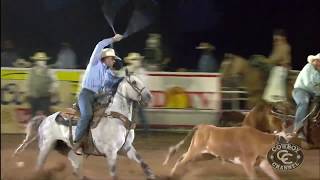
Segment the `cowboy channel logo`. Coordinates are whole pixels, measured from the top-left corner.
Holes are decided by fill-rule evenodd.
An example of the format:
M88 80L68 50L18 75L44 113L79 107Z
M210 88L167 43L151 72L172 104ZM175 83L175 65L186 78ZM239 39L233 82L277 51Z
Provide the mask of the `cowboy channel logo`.
M303 153L301 148L297 145L289 143L278 143L272 147L269 151L267 155L267 159L274 169L281 170L292 170L301 165L303 161Z

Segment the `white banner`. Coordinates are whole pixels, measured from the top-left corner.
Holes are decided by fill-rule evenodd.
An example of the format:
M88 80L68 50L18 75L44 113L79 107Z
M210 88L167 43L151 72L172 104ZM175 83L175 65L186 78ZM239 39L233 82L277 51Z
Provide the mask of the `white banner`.
M220 74L214 73L180 73L158 72L148 72L147 85L153 95L153 99L148 108L155 112L158 108L162 115L163 122L166 122L166 116L165 109L181 109L177 112L184 112L180 110L196 111L203 110L215 112L221 110L220 78ZM30 69L22 68L1 68L1 133L16 133L23 132L25 123L30 119L30 107L26 100L26 80ZM58 83L59 93L52 100L52 110L57 111L67 107L71 107L79 88L79 81L84 71L85 70L54 70ZM170 122L163 124L185 125L180 119L177 123L173 116L170 116ZM157 124L162 120L158 119Z

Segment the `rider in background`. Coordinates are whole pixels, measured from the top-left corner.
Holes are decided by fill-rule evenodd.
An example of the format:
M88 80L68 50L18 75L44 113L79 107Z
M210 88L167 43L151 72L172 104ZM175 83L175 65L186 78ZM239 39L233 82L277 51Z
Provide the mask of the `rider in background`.
M163 67L163 61L162 63L163 57L161 46L161 34L151 33L146 41L146 47L144 50L144 62L143 60L144 65L148 71L161 71Z
M316 54L318 55L312 56L314 55L309 55L308 58L308 64L306 64L299 74L294 85L293 96L294 99L297 105L297 107L294 124L294 128L293 133L297 133L303 126L303 120L306 116L308 112L308 108L309 106L310 100L316 96L320 96L320 53ZM304 134L299 132L298 137L305 139Z
M272 68L269 74L267 85L263 95L263 99L269 102L287 101L287 80L288 72L291 68L291 48L287 40L286 34L285 34L284 30L279 29L274 31L273 36L273 46L272 51L269 57L264 60L266 64Z
M80 111L80 120L77 125L75 135L73 150L76 151L80 148L82 139L85 133L92 118L93 114L93 104L96 96L102 89L106 89L111 88L113 84L117 82L119 78L115 74L113 71L116 59L121 59L115 55L114 49L110 48L104 48L112 43L120 41L124 36L117 34L114 37L102 40L95 47L91 56L83 77L81 88L78 98L78 102Z
M291 48L287 40L286 34L284 30L280 29L278 29L274 31L273 36L273 46L272 51L266 62L273 65L278 66L286 67L287 69L291 69Z

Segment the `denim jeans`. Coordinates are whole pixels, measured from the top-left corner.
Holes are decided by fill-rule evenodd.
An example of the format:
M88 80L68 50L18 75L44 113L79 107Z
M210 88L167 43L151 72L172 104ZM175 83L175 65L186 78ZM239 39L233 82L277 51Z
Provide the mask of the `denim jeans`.
M295 101L297 105L295 117L294 126L294 132L303 126L303 121L302 121L306 116L308 113L308 111L310 100L314 95L311 93L310 93L303 89L299 88L295 88L292 94Z
M78 102L81 115L80 116L80 120L77 125L75 133L75 137L74 141L78 141L83 137L86 132L93 115L93 105L95 97L95 93L93 91L83 88L80 93L78 98Z

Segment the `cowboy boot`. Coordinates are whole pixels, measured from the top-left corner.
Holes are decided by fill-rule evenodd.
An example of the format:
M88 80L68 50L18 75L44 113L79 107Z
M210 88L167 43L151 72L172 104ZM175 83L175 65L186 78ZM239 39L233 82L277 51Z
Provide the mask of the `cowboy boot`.
M297 123L299 124L295 126L293 132L294 134L298 135L300 131L301 133L303 131L304 123L303 122L299 122L301 123Z
M306 141L306 138L303 132L301 131L299 131L297 135L297 137L301 140Z

